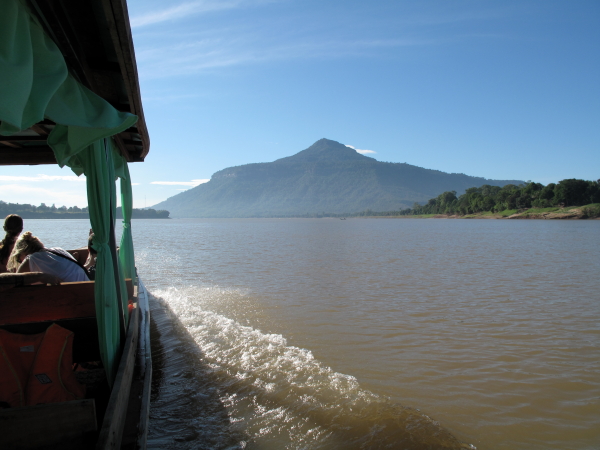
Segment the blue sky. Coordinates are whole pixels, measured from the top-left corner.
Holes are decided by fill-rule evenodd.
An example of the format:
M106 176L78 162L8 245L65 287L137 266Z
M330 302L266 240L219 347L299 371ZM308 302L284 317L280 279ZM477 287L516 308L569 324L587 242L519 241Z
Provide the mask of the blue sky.
M293 154L326 137L365 151L380 161L404 162L427 168L497 179L521 179L548 183L567 178L600 179L600 2L595 0L551 1L408 1L216 0L182 1L130 0L129 8L145 113L151 139L151 151L145 162L132 164L135 207L150 206L210 178L214 172L230 166L270 161ZM11 202L85 206L85 184L66 169L50 166L0 167L0 199Z

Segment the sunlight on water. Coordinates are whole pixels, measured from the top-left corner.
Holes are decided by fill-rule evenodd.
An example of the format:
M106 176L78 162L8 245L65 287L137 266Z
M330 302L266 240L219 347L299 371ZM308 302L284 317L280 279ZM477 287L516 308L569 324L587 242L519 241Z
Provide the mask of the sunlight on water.
M220 392L219 398L231 422L229 430L232 436L243 436L237 444L242 448L269 448L354 449L373 448L444 449L472 448L460 444L453 436L428 417L410 409L391 403L388 399L362 389L354 377L335 372L315 359L309 350L287 345L285 337L277 334L266 334L221 315L202 309L203 300L211 302L210 294L244 297L240 292L190 287L191 288L159 290L153 293L165 310L171 313L171 320L180 321L184 331L197 344L203 363L210 372Z

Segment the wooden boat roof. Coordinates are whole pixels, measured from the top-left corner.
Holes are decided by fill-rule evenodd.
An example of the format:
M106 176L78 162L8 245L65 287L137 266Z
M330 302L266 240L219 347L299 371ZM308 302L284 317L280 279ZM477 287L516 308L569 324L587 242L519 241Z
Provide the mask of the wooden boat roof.
M122 0L29 0L30 9L62 52L70 72L80 83L110 103L115 109L138 115L138 121L134 126L114 136L117 147L128 162L142 162L148 153L150 143L143 112L134 50L126 1ZM53 151L46 142L49 133L55 124L46 118L28 129L10 136L0 136L0 165L57 164Z

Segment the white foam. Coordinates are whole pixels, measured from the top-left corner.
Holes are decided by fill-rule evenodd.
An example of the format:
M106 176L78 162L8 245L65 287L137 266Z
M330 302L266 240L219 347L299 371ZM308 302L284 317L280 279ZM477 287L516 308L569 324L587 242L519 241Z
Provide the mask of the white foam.
M343 436L346 443L375 442L393 441L398 439L398 430L386 429L386 423L409 419L415 424L432 426L431 420L390 403L388 399L361 388L355 377L334 371L317 360L309 350L288 345L285 337L279 334L268 334L207 309L218 303L244 300L245 293L239 290L201 287L171 288L157 291L153 294L176 316L199 347L205 364L212 368L223 389L221 400L227 409L233 427L238 427L250 436L250 441L276 443L282 447L300 448L306 444L313 448L331 448L332 442Z

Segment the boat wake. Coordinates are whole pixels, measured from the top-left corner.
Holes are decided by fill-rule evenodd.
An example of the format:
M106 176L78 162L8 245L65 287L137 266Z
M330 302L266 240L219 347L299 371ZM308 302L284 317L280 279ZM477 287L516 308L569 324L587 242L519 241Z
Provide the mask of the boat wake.
M277 334L267 334L205 308L206 287L154 291L152 300L153 338L153 357L155 364L149 448L356 449L451 449L474 448L460 443L452 434L428 417L412 409L403 407L362 388L354 377L336 372L316 360L308 350L287 345L286 338ZM237 291L225 291L214 288L212 294L244 297L244 293Z

